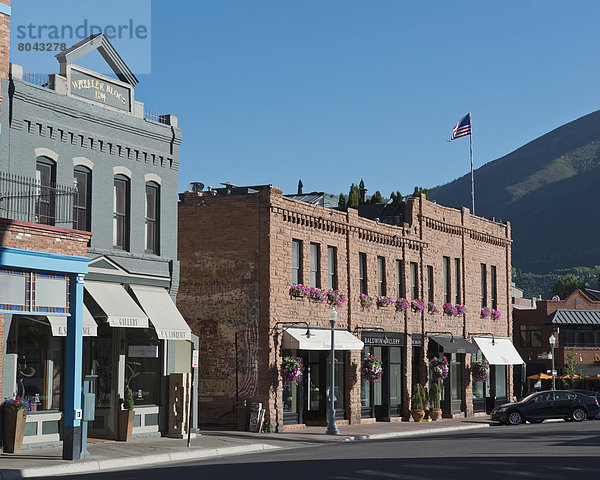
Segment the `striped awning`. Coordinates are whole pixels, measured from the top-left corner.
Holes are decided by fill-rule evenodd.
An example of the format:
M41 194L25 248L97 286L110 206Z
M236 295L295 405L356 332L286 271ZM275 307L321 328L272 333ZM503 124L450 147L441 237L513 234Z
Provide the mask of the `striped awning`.
M572 325L600 325L600 310L563 309L559 309L549 316L545 324Z

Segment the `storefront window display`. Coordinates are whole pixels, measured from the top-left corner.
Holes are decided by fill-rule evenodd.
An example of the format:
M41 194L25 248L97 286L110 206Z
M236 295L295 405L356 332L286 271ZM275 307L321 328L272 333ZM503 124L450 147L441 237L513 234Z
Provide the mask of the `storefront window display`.
M62 408L62 394L64 346L64 337L52 337L51 328L46 318L41 316L16 316L13 319L8 341L8 353L15 353L17 357L16 361L17 377L16 393L31 402L32 411L47 410L58 410Z
M133 329L127 329L126 338L126 363L125 378L126 386L132 390L135 405L158 405L160 401L160 393L159 391L161 371L160 367L159 348L160 343L153 329Z

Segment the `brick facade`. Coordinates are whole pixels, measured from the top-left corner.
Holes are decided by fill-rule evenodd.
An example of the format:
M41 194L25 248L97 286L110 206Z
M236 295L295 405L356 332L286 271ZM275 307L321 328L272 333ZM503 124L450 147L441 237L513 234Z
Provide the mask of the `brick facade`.
M92 235L90 232L86 232L51 226L5 219L0 219L0 247L7 247L26 250L32 250L48 253L79 256L85 257L87 253L87 244Z
M292 239L301 240L303 284L310 284L310 243L320 244L321 287L327 288L327 246L336 247L338 288L350 299L338 309L337 327L359 335L361 329L375 328L391 332L417 333L446 332L466 337L474 333L491 333L497 336L511 337L511 245L510 226L470 215L468 209L450 209L427 201L424 197L407 199L403 226L388 225L359 216L357 210L342 211L321 207L284 197L279 189L269 185L214 195L187 192L179 197L179 257L181 264L181 284L176 305L200 339L199 402L201 422L213 422L220 417L227 418L235 402L235 335L238 340L238 391L240 400L263 402L272 429L282 430L281 331L276 322L306 321L312 327L329 327L330 306L288 296L292 275ZM409 312L397 313L394 307L363 309L360 304L359 253L367 254L367 290L370 295L378 295L377 257L385 258L385 281L388 297L410 297L410 262L417 263L419 296L427 301L426 266L432 266L434 275L434 301L440 309L443 303L442 272L444 255L452 258L451 275L454 284L455 259L461 260L461 303L467 305L468 313L457 318ZM361 351L347 351L345 355L346 369L345 417L351 423L361 422L360 377ZM487 264L489 302L490 267L495 265L497 273L497 310L501 312L500 320L481 319L481 263ZM411 340L409 336L402 360L403 417L408 415L412 368ZM463 374L463 414L472 415L470 374ZM427 381L427 354L418 360L422 365L420 383ZM400 261L403 290L397 293L396 261ZM513 384L509 368L509 396ZM465 366L470 365L470 355L466 355ZM428 347L426 334L423 352Z
M576 290L564 300L537 300L535 309L514 309L513 313L514 329L514 344L520 354L528 365L527 376L551 369L551 359L545 358L551 350L549 339L554 333L557 340L555 347L555 368L560 376L566 364L566 356L569 352L569 348L561 345L560 336L556 335L557 327L562 329L562 325L546 324L550 316L558 310L595 310L600 311L600 300L584 291ZM584 367L595 367L600 373L600 362L596 361L595 357L600 354L600 347L590 345L588 346L578 346L574 349L578 355L578 364ZM541 345L528 345L521 341L521 326L535 326L541 328ZM591 328L598 327L595 325L586 325ZM585 327L585 323L580 326Z

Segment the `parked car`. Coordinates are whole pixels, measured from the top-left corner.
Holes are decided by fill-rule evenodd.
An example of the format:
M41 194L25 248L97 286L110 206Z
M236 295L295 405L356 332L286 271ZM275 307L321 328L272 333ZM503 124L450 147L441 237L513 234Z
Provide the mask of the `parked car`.
M600 393L592 391L579 389L571 389L571 391L585 395L592 397L595 397L598 401L600 404ZM595 417L593 417L597 420L600 420L600 413Z
M491 412L491 420L510 425L518 425L526 421L533 423L540 423L546 419L562 419L580 422L587 418L593 418L600 413L600 405L597 398L589 396L569 390L551 391L535 392L518 402L509 403L498 406Z

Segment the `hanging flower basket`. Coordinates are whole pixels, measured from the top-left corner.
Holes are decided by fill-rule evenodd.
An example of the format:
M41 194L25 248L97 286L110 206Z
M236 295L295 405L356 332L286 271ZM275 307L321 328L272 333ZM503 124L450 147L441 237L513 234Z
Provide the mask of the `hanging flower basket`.
M407 311L410 307L411 305L410 301L405 298L398 298L395 303L395 308L397 312L403 312Z
M298 385L302 381L303 377L304 367L303 362L301 357L296 357L286 356L283 360L281 371L284 387L292 383L292 382Z
M419 299L414 299L411 303L411 307L413 311L419 313L424 311L425 309L425 303L423 300Z
M437 306L434 302L428 302L427 306L427 310L429 314L438 314L439 312L439 310Z
M437 381L442 380L446 380L444 379L448 378L449 370L448 359L443 355L439 357L435 357L430 361L431 373L433 380Z
M497 310L493 309L492 309L490 313L491 319L495 320L499 320L501 316L501 312Z
M383 308L389 306L392 302L391 298L387 296L379 295L378 295L375 300L376 304L378 308Z
M327 303L330 305L338 307L342 306L346 301L347 297L339 290L330 289L327 293Z
M473 380L478 381L482 381L488 383L489 381L489 374L490 370L489 363L485 360L480 361L473 362L472 369L472 374Z
M326 290L319 288L310 287L308 290L307 295L306 295L308 299L316 303L320 303L324 302L327 298L327 294Z
M289 293L290 297L295 298L303 298L307 295L308 291L308 287L305 286L301 284L293 284L290 286Z
M362 369L361 373L363 378L371 382L379 382L383 373L382 364L381 360L377 357L373 355L367 355L363 361Z
M360 299L361 307L369 311L372 306L374 302L374 298L368 295L360 293Z

